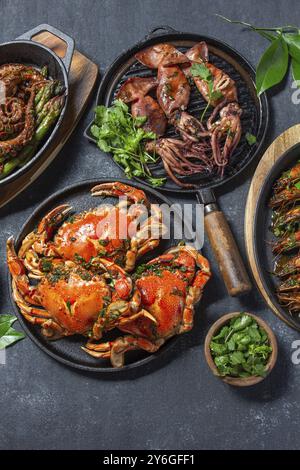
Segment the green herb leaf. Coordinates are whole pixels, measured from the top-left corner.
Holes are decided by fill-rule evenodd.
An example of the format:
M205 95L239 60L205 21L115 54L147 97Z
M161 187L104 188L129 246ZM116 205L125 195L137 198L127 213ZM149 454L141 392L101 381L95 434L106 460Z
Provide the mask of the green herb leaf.
M204 64L194 63L193 63L190 69L191 74L194 76L199 77L206 81L211 79L211 75L210 71Z
M296 34L286 33L282 36L287 45L288 45L289 54L299 62L300 62L300 34Z
M24 338L25 336L24 334L13 329L11 326L17 319L15 316L11 315L1 315L0 318L0 349L3 349L12 344Z
M297 82L298 88L300 85L299 86L300 79L300 62L298 62L293 56L291 62L292 66L292 70L293 78Z
M254 145L257 141L257 140L256 136L248 132L245 135L245 137L247 141L250 146Z
M111 107L97 106L95 112L94 124L91 128L91 133L97 140L98 147L104 152L111 153L116 163L123 167L126 175L129 178L136 176L144 178L151 184L155 186L160 186L165 183L165 178L157 178L153 177L148 165L156 162L157 157L151 155L145 151L144 142L149 139L156 140L156 134L152 132L146 131L141 127L147 120L145 116L133 118L129 111L128 105L117 99Z
M280 35L277 39L273 40L271 44L264 53L261 58L258 64L256 74L256 82L257 94L259 95L268 89L277 84L283 79L286 73L288 66L288 47L286 43Z
M211 354L221 376L248 377L252 375L259 376L265 375L266 371L266 366L270 356L272 349L269 343L267 334L257 323L251 316L241 312L239 316L232 318L228 324L221 328L220 332L212 338L210 345Z

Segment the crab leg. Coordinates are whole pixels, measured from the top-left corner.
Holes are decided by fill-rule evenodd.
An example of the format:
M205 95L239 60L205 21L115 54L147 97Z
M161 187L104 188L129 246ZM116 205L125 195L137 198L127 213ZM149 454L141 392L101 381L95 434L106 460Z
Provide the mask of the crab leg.
M147 219L144 222L136 233L131 239L130 248L126 254L126 259L125 270L131 271L135 268L136 260L149 251L155 248L159 245L160 239L165 232L166 228L162 221L162 213L160 209L157 205L153 204L151 206L152 215Z
M10 237L7 241L7 259L8 267L14 282L18 291L20 291L23 296L31 302L40 303L36 295L36 290L34 287L30 286L28 278L26 274L25 267L23 261L17 255L15 251L13 237Z
M92 356L98 358L110 358L113 367L122 367L124 364L124 356L127 351L141 349L146 351L152 353L156 352L161 346L164 342L163 339L153 342L147 339L143 338L137 338L130 335L125 335L127 336L117 338L115 341L108 342L99 344L87 343L86 347L82 347L83 350Z

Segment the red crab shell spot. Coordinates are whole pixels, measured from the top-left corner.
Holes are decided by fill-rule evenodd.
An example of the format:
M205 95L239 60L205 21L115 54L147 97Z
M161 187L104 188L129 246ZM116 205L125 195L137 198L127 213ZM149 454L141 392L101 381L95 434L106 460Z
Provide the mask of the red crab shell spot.
M116 292L117 297L121 299L128 299L129 294L131 289L130 288L127 279L123 278L122 278L115 280L115 285L114 285Z
M72 334L85 334L92 327L104 305L104 299L110 295L110 292L104 281L96 277L89 281L83 281L77 274L72 273L68 281L60 280L54 284L49 282L45 277L39 285L39 293L41 300L41 304L63 328L67 330Z
M122 245L122 241L128 239L128 225L130 220L126 212L121 212L115 209L111 211L108 215L103 218L98 217L98 222L96 228L96 238L102 240L108 240L109 242L106 248L107 248L108 252L111 244L111 251L116 248Z
M157 322L156 331L158 335L162 337L169 334L181 322L186 294L186 282L175 273L166 270L163 271L161 276L155 275L149 275L137 280L136 284L141 293L141 298L142 306L152 314L156 318Z

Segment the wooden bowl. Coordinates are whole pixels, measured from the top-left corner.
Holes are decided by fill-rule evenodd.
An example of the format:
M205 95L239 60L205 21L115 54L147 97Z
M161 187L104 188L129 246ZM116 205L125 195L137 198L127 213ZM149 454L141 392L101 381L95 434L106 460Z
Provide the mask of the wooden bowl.
M266 376L252 376L244 378L225 376L220 376L220 375L212 357L210 349L210 344L213 336L234 317L239 316L242 312L233 312L222 316L212 325L207 334L205 341L204 351L207 362L214 375L218 377L228 384L240 387L248 386L256 384L262 381ZM266 366L266 375L270 373L276 363L278 351L277 341L273 332L266 322L254 315L247 312L243 312L255 319L259 326L263 328L267 333L272 350L269 360Z

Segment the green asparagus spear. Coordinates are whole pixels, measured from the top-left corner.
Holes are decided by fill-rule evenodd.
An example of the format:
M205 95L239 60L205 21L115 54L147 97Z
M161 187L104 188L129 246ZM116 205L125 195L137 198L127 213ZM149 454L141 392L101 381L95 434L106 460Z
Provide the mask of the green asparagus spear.
M50 108L48 113L44 119L42 121L36 130L35 135L35 140L39 143L45 137L49 130L51 128L58 118L61 112L64 105L65 97L63 96L57 96L52 100Z
M48 68L46 64L45 67L44 65L40 71L41 75L43 75L43 76L46 80L48 76Z
M36 95L35 98L35 105L36 107L39 102L44 92L45 86L43 88L42 86Z
M45 86L43 95L42 96L36 107L36 114L38 114L42 110L44 106L49 100L53 95L56 84L55 82L50 82Z

